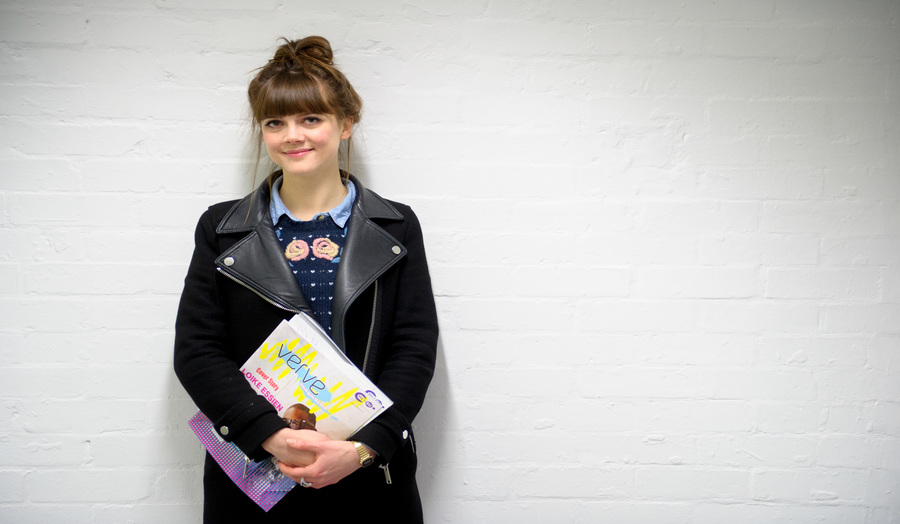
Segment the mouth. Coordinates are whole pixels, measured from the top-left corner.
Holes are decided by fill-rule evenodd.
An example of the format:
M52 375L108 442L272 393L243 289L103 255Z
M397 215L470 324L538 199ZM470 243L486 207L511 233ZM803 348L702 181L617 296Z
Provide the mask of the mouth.
M304 156L312 150L304 147L304 149L298 149L283 151L284 155L291 158L299 158Z

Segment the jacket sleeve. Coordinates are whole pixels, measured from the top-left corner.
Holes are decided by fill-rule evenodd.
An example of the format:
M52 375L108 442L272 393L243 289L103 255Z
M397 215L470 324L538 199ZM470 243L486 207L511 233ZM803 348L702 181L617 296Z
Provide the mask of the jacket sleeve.
M224 440L233 442L252 459L257 460L269 456L261 447L262 442L285 425L275 409L266 399L255 392L241 374L239 366L228 347L229 329L223 305L215 261L218 254L215 230L216 222L212 208L202 215L195 232L195 246L177 313L175 334L174 369L181 383L200 410L213 422L216 430Z
M437 316L420 224L414 213L406 206L395 204L403 209L403 213L408 219L405 233L399 239L407 249L407 256L397 265L396 300L391 325L382 327L385 331L383 354L387 355L384 365L375 381L378 386L395 404L354 435L351 439L366 443L378 453L380 461L389 462L394 453L410 438L411 422L422 407L427 389L434 373L438 332Z

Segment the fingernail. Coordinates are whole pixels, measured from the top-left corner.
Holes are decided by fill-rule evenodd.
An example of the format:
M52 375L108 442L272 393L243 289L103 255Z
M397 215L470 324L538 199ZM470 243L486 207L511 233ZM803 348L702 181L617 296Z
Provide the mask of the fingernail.
M294 439L287 439L286 442L288 445L292 445L296 444L297 441Z

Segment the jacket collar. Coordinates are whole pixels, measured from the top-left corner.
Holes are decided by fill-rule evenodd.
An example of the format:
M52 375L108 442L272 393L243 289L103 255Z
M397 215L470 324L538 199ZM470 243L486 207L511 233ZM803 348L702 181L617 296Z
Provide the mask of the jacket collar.
M266 180L252 193L236 203L219 223L216 232L220 234L228 234L253 231L263 219L269 217L269 205L271 198L271 193L268 180ZM357 196L352 214L360 213L368 219L403 220L403 216L395 207L374 192L367 190L355 176L349 175L357 190ZM273 180L280 175L280 171L273 174Z
M218 270L276 306L294 312L304 311L311 314L311 310L280 248L269 214L268 208L271 196L268 181L264 181L255 192L236 203L219 223L216 230L218 234L249 233L216 259ZM348 224L348 233L335 279L332 322L332 337L342 349L344 342L344 322L347 311L355 299L385 271L406 255L406 248L374 221L397 221L405 218L391 203L367 189L351 174L350 179L356 185L357 195Z

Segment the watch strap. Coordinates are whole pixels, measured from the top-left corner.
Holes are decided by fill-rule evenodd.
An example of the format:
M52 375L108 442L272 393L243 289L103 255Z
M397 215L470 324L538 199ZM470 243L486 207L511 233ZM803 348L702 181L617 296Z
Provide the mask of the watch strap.
M359 462L360 466L364 468L370 466L374 461L375 456L369 452L367 448L359 442L355 441L351 441L355 448L359 456Z

